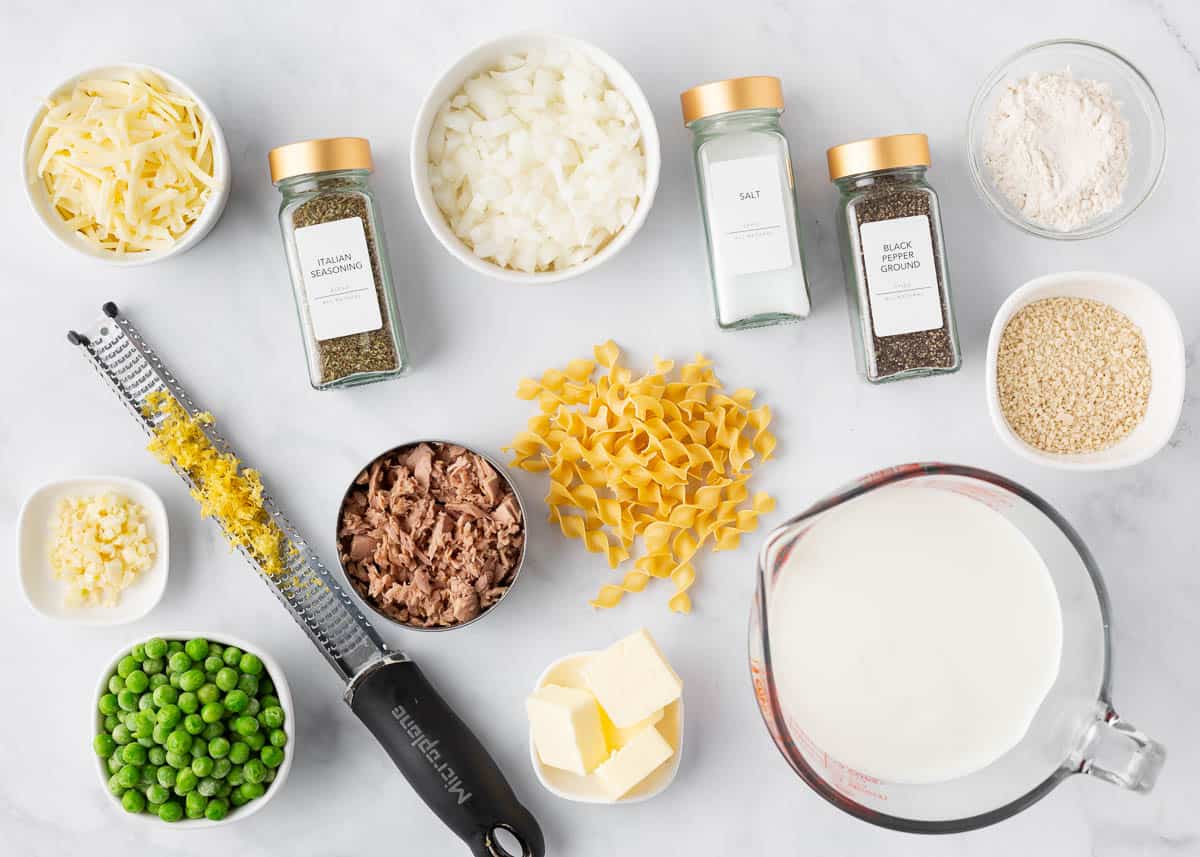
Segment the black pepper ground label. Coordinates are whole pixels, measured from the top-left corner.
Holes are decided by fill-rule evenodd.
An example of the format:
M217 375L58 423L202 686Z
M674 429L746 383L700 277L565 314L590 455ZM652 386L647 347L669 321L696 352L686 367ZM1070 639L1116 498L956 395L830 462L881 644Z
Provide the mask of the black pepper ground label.
M298 206L292 214L292 226L296 229L357 217L362 223L382 324L378 329L316 341L316 348L321 384L329 383L354 374L395 371L400 364L393 342L384 290L386 286L383 276L376 242L366 201L361 194L342 192L324 192Z

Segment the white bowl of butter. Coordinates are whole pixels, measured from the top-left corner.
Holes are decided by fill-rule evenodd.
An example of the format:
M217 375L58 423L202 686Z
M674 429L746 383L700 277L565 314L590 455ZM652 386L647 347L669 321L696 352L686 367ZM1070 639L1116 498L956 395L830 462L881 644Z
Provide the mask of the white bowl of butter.
M675 778L680 762L683 736L684 712L682 696L662 708L661 717L650 724L672 750L670 757L655 766L653 770L622 795L614 799L609 789L593 770L585 775L545 764L539 754L533 724L530 729L530 759L536 775L543 786L557 796L571 801L596 804L635 803L654 797L668 787ZM599 655L601 651L586 651L570 654L555 661L541 674L534 687L534 693L548 685L587 690L588 685L584 677L584 668ZM602 716L609 760L635 736L634 730L615 729L606 716Z

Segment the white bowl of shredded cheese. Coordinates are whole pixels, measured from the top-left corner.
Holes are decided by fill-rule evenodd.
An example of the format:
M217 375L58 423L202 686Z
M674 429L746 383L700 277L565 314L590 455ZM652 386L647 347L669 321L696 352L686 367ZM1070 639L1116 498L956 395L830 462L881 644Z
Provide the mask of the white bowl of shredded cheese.
M33 610L48 618L80 625L119 625L139 620L158 604L165 590L169 564L168 522L163 502L149 486L139 481L122 477L98 476L55 481L38 488L22 506L17 525L17 563L22 591Z
M658 184L661 160L658 132L648 100L629 72L614 58L591 44L564 36L528 33L496 39L471 50L438 78L417 113L410 150L412 180L418 205L430 229L448 252L472 270L498 280L525 284L556 282L586 273L627 247L648 216Z
M132 266L152 263L183 253L201 240L218 221L229 195L231 168L226 140L213 112L189 86L160 69L135 63L123 63L90 69L75 75L51 91L32 118L24 138L21 155L23 181L30 204L49 233L66 246L90 258L115 265Z

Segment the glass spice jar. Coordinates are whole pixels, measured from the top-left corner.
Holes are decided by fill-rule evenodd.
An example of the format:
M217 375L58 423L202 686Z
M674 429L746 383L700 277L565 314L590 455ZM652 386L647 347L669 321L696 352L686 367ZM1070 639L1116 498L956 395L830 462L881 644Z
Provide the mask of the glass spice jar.
M368 140L360 138L333 138L299 142L272 149L269 154L270 177L282 195L279 218L313 388L322 390L362 384L399 376L409 368L404 336L393 292L391 271L377 205L367 179L374 168Z
M693 133L693 150L717 322L722 329L741 329L801 320L809 315L810 306L789 150L780 122L784 104L779 78L760 76L717 81L692 88L680 94L684 123Z
M924 178L931 159L926 135L904 134L856 141L828 149L828 171L840 194L837 219L858 369L870 383L954 372L961 367L961 354L956 332L943 239L941 211L937 195Z

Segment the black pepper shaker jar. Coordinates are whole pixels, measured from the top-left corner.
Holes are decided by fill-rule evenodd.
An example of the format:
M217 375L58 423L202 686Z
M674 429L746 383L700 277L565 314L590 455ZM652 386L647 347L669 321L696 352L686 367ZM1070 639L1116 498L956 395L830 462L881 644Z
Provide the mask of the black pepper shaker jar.
M838 223L855 350L860 373L872 383L956 372L962 364L952 305L938 197L924 177L931 158L925 134L902 134L847 143L827 150L830 177L840 191Z
M369 142L361 138L329 138L289 144L269 151L271 179L283 195L279 217L312 385L321 390L362 384L399 376L409 367L404 336L393 292L391 271L377 205L367 179L373 168Z

